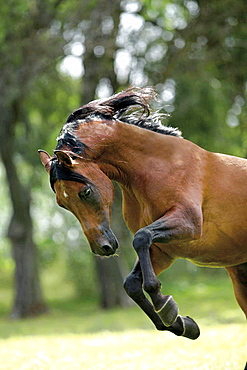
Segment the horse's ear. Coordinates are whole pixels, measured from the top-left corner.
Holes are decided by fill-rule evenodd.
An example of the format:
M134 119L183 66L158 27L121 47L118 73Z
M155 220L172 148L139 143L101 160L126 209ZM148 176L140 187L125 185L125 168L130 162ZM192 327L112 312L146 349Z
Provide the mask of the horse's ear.
M51 164L51 157L46 151L42 150L38 150L38 153L39 151L41 161L45 168L48 173L50 172Z
M61 163L67 167L72 168L74 164L72 159L70 155L65 151L59 150L55 150L54 153L57 157L60 163Z

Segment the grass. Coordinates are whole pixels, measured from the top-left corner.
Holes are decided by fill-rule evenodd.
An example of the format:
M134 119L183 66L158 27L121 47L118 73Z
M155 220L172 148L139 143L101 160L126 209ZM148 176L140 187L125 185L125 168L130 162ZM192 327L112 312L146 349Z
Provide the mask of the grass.
M73 334L69 333L61 335L54 334L49 336L39 335L35 336L31 335L20 338L15 336L0 342L0 353L1 363L0 368L8 370L19 369L34 370L38 369L61 370L81 369L94 370L106 369L123 370L137 370L190 369L206 369L239 370L243 369L246 358L246 350L243 326L239 324L227 326L216 326L212 328L203 327L203 333L200 339L194 342L175 337L168 333L161 333L151 330L135 330L120 332L109 332L105 331L93 334Z
M195 342L185 338L176 337L172 333L156 331L149 320L138 307L134 306L127 309L116 309L108 311L100 310L95 301L88 302L74 299L69 286L54 289L54 287L47 289L47 299L51 308L51 312L38 318L34 318L18 321L9 321L5 315L7 311L10 297L8 290L0 289L0 298L2 309L0 324L0 370L71 370L75 369L96 370L153 370L176 369L201 370L205 369L214 370L243 370L247 360L246 329L245 319L234 298L230 282L225 277L215 279L198 280L192 284L183 283L179 285L170 284L169 293L173 294L179 305L182 314L188 314L197 321L201 329L201 336ZM163 291L167 290L164 285Z

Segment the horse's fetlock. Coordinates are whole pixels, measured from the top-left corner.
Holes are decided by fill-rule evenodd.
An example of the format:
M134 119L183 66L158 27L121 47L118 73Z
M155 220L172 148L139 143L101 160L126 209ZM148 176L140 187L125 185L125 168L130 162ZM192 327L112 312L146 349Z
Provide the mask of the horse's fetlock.
M178 306L171 295L167 295L169 296L162 296L158 303L159 306L155 306L156 310L157 313L164 324L166 326L170 326L176 321L178 314ZM160 307L161 303L163 305Z

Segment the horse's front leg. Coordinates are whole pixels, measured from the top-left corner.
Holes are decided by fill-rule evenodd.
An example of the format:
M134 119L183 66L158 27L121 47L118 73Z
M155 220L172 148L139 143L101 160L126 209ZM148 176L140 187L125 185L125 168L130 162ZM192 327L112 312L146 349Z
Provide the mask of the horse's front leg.
M199 329L197 325L191 318L178 315L174 323L170 326L165 326L159 315L155 311L152 304L149 301L143 292L142 285L143 281L142 277L142 273L139 262L138 260L134 268L124 281L124 287L127 293L139 306L147 315L155 325L157 329L162 331L166 330L171 332L178 336L182 336L186 337L190 339L197 339L200 333Z
M133 299L152 321L158 330L165 330L166 328L164 324L160 318L154 310L153 306L146 297L143 291L142 285L143 281L142 277L142 273L139 261L138 260L130 274L126 277L124 284L124 288L127 294Z
M161 290L161 284L157 278L154 271L153 266L151 262L150 255L150 247L152 243L152 239L150 233L142 228L143 232L139 231L134 238L133 245L138 255L140 263L142 273L143 281L143 289L147 292L151 299L155 310L158 314L165 326L171 326L175 321L178 315L178 306L171 295L163 295L160 290Z
M156 276L154 270L155 260L151 262L150 253L150 246L156 242L163 243L167 243L172 240L191 240L197 237L200 233L200 224L199 220L197 221L195 217L191 218L187 218L180 212L175 211L168 216L166 216L141 229L136 233L133 241L133 245L137 253L140 263L143 279L143 288L149 295L156 311L163 322L167 326L172 325L176 320L178 313L178 307L176 303L170 295L164 296L160 291L161 285ZM170 258L164 254L163 254L164 259ZM170 259L170 265L173 259ZM162 253L160 253L161 259L162 257Z

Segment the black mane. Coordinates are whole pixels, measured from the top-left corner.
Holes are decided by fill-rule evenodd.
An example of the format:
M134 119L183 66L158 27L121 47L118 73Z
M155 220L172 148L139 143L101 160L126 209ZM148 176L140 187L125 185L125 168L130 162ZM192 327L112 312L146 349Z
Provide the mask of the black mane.
M108 120L120 120L126 123L159 133L179 137L183 137L179 129L162 125L162 120L165 115L161 113L157 112L150 114L149 101L155 98L156 94L152 87L148 87L146 88L130 88L117 94L105 99L100 99L92 101L76 110L69 116L58 137L58 143L56 149L61 149L65 146L70 148L74 152L78 154L85 153L85 145L77 139L76 132L81 122L86 122L91 120L95 117ZM140 108L133 110L136 106Z

